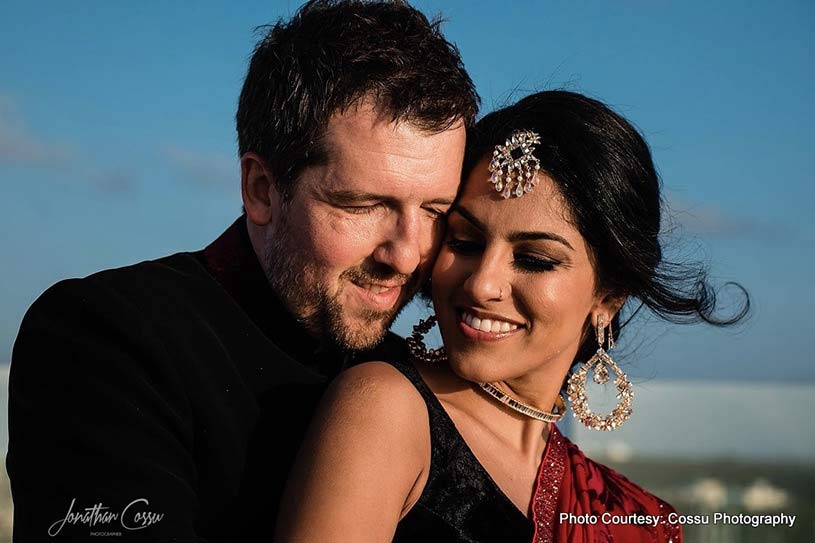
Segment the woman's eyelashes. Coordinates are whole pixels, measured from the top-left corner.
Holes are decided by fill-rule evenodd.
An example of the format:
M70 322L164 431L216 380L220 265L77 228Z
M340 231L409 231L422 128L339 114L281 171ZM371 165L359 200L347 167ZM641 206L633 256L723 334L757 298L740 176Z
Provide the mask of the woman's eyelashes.
M483 244L478 242L454 238L451 237L446 240L446 245L454 252L466 256L470 256L480 254L483 249Z
M523 254L516 254L513 264L518 270L526 272L541 272L554 270L561 262L530 255L521 253Z
M513 255L513 267L522 272L542 272L554 270L561 262L553 259L537 256L524 252L520 252ZM481 242L454 238L450 237L445 243L453 252L465 256L476 256L482 253L485 245Z

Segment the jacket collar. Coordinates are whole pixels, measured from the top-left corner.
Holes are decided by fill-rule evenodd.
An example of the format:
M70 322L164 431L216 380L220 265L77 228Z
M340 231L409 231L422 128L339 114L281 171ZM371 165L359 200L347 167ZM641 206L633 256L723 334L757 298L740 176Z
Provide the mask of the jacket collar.
M324 345L317 339L311 336L289 311L270 286L249 238L246 215L242 215L224 232L199 254L203 263L215 279L236 301L253 321L273 343L298 362L327 377L332 377L351 362L352 355Z

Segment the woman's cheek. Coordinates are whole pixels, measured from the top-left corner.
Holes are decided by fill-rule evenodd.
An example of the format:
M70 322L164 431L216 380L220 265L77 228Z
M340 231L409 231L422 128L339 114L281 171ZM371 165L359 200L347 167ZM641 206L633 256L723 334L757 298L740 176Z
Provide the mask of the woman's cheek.
M432 272L433 276L432 277L433 282L445 282L450 276L454 274L455 256L453 252L445 245L442 245L433 269Z

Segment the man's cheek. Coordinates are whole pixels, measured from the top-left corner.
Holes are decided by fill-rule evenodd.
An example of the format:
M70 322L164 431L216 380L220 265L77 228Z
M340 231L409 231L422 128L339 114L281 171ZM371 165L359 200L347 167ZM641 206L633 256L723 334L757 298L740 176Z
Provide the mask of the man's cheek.
M319 268L328 274L337 275L350 268L357 267L369 257L373 249L366 251L366 247L356 244L354 240L342 239L334 236L316 241L311 247L301 249L308 252L310 260Z
M313 248L315 258L349 266L356 265L374 252L376 245L373 241L370 230L361 227L357 227L351 231L344 231L340 233L324 231L322 235L314 239Z
M380 227L376 222L370 219L360 219L346 214L340 215L333 213L311 215L307 222L306 227L317 245L335 244L360 245L377 233Z

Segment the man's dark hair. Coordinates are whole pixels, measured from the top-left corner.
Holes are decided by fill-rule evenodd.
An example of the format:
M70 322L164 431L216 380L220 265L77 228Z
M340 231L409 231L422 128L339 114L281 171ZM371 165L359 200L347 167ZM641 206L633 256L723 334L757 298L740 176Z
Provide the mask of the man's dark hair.
M255 152L265 160L282 192L289 195L294 182L304 168L325 160L322 138L330 117L369 97L373 99L377 112L399 122L407 122L429 133L439 133L462 121L469 127L473 123L479 104L479 98L465 69L456 46L445 39L439 29L441 20L429 21L422 13L403 1L312 0L300 8L292 19L261 28L267 33L255 48L241 94L236 118L240 154Z

